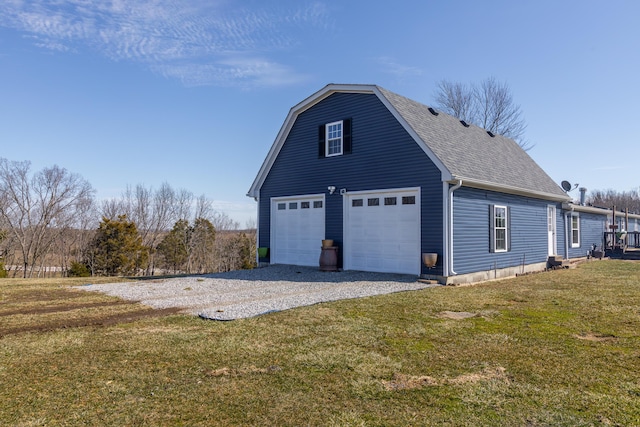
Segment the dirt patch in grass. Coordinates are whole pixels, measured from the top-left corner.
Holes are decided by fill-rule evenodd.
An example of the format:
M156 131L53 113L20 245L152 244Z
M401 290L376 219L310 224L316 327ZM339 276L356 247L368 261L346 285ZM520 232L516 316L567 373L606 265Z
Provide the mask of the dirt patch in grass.
M581 340L596 342L614 341L618 338L612 335L600 334L599 334L591 332L585 334L575 335L575 337Z
M28 293L17 292L9 299L5 301L7 309L0 309L0 318L9 318L13 316L19 316L28 320L19 326L0 326L0 337L29 332L43 332L64 329L91 326L108 326L123 323L127 323L146 318L160 317L178 313L180 309L174 308L156 310L133 302L114 299L103 301L86 301L86 294L75 290L43 288L38 290L31 289ZM60 317L49 319L45 316L71 312L83 314L74 316ZM109 308L124 308L130 309L110 311ZM106 310L94 310L98 308Z
M73 291L65 289L47 288L38 289L38 288L29 287L22 291L12 292L10 300L3 302L20 303L27 303L46 302L75 299L83 297L83 293L77 291Z
M79 319L73 319L11 328L0 328L0 338L5 336L10 335L28 332L44 332L62 329L74 328L92 326L104 327L124 323L128 323L147 318L161 317L173 314L177 314L180 310L176 308L160 309L143 308L143 309L112 315Z
M262 374L280 371L283 369L280 367L275 365L264 368L259 368L253 365L245 368L234 368L224 367L216 369L206 370L205 373L207 376L216 377L230 376L231 377L237 377L249 374Z
M437 317L442 318L457 320L461 320L478 316L478 314L476 313L464 312L444 311L439 313Z
M483 381L496 380L507 382L509 381L507 377L505 368L500 367L494 368L487 368L478 373L465 374L451 378L437 378L429 376L412 376L396 373L390 381L383 381L384 388L389 391L420 389L426 387L450 385L462 385L470 383L475 383Z
M24 309L23 308L5 311L0 311L0 317L16 315L31 315L57 313L75 310L83 308L88 308L111 307L125 305L132 305L136 304L135 302L123 301L111 301L107 302L102 302L78 304L72 304L56 305L37 307L32 307Z

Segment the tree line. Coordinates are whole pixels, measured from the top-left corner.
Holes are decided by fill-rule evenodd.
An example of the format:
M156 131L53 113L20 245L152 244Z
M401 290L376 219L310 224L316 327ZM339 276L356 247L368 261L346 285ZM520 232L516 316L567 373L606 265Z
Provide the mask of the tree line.
M204 196L195 197L192 192L184 189L175 189L165 182L157 190L140 184L126 189L120 197L97 202L93 188L85 179L58 166L47 167L33 173L29 161L11 161L0 157L0 265L0 275L19 277L40 277L53 271L57 275L143 275L220 272L255 267L255 227L251 223L243 231L237 222L212 208L212 202Z
M611 189L605 190L595 190L590 193L586 201L589 205L611 209L615 206L616 210L620 211L624 211L628 209L630 213L640 214L640 188L627 191L619 192Z

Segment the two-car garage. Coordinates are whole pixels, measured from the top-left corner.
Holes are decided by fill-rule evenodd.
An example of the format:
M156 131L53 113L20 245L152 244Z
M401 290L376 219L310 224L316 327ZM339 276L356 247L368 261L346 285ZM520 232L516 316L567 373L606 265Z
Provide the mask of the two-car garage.
M420 220L420 191L416 188L372 191L346 192L342 195L334 194L326 197L342 197L343 241L343 266L345 270L354 270L412 274L420 275L420 249L421 245ZM321 250L321 240L325 238L326 204L325 194L271 199L271 263L313 266L317 266Z

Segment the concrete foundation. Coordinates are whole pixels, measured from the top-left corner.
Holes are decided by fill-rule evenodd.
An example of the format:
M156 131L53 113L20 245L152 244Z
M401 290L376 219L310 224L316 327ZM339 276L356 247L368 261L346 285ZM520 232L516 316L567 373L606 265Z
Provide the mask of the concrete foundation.
M437 280L439 284L448 285L456 285L467 284L511 277L521 274L543 271L547 268L547 262L541 262L543 263L530 264L504 268L495 269L459 275L451 276L420 275L422 279L433 280Z

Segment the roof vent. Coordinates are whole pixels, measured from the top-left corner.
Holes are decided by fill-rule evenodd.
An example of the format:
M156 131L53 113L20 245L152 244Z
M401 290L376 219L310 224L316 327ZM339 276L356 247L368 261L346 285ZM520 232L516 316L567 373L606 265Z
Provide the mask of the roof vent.
M460 122L463 126L468 127L469 127L469 124L463 120L460 120Z
M495 137L495 134L490 131L487 131L487 134L491 137Z
M440 115L439 114L437 111L430 107L428 107L429 112L433 115L436 116Z

